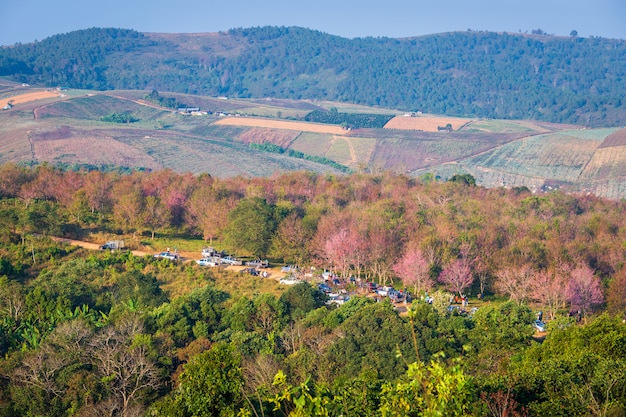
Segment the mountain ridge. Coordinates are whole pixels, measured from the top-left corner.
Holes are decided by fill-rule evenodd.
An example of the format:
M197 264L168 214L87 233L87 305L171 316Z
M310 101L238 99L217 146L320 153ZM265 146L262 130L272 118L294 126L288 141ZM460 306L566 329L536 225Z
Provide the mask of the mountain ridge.
M335 101L446 115L503 119L528 119L600 127L626 125L626 109L622 100L626 93L626 41L598 38L558 37L544 34L522 34L467 31L398 39L381 37L348 39L314 30L295 27L265 26L202 34L175 34L141 33L126 29L94 28L57 35L35 43L0 48L0 74L17 81L31 84L101 90L122 89L170 91L182 93L239 98L281 98Z

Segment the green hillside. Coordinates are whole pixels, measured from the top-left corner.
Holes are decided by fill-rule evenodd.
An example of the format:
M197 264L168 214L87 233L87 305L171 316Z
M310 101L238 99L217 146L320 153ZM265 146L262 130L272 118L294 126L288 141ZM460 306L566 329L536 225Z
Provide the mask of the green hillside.
M626 86L622 81L626 70L626 41L611 39L550 36L544 33L523 34L467 31L401 39L379 38L346 39L312 30L295 27L257 27L210 34L143 34L132 30L95 28L56 35L38 42L0 48L0 75L28 84L102 90L156 90L218 97L266 99L301 99L330 101L440 114L497 119L528 119L591 126L614 126L626 124L626 110L623 102Z

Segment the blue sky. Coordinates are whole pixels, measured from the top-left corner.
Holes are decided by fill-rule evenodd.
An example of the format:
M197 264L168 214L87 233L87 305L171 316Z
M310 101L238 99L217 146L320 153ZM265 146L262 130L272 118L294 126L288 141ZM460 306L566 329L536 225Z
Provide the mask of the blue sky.
M568 36L573 29L582 37L594 36L626 39L626 0L389 0L310 0L305 2L300 0L198 0L194 1L156 0L0 0L0 45L31 42L56 34L93 27L114 27L134 29L141 32L156 32L183 33L224 31L232 28L270 25L285 26L301 26L348 38L371 36L406 37L453 31L476 30L518 32L530 32L537 28L551 34Z

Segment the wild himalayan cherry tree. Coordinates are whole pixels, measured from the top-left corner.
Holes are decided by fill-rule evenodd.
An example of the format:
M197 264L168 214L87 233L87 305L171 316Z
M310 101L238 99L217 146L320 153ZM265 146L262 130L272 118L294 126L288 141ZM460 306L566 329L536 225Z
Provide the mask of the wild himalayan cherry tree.
M572 270L570 280L567 289L567 297L573 310L580 310L584 316L593 310L604 302L604 296L599 278L595 276L591 268L585 265L576 268Z
M446 289L454 293L458 293L460 297L464 297L463 291L470 287L473 282L473 277L470 265L470 261L466 258L456 259L443 269L439 277L439 281L444 284Z
M352 228L342 227L328 237L324 243L323 248L323 255L327 262L335 266L342 276L347 276L352 265L359 259L354 258L362 245L363 240L356 230Z
M532 291L534 276L534 272L530 266L531 265L523 265L518 267L507 267L500 270L496 273L496 279L495 286L498 291L509 295L511 300L516 302L521 305L527 301Z
M429 264L421 250L417 248L408 248L403 255L394 266L393 270L402 280L405 287L414 287L414 294L419 294L430 289L434 286L434 282L429 275Z
M567 299L567 280L566 278L569 274L569 269L561 269L555 272L543 271L536 272L534 275L531 298L543 305L546 309L550 319L554 319L558 311L565 308Z

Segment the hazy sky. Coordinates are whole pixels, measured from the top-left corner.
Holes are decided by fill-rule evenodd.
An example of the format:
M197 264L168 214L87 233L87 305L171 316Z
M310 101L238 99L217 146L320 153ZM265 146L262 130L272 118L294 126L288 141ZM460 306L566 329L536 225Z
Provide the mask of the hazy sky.
M56 34L93 27L112 27L134 29L141 32L159 32L182 33L225 31L232 28L270 25L283 26L299 26L349 38L370 36L405 37L453 31L477 30L517 32L528 32L538 28L549 34L568 36L573 29L582 37L594 36L626 39L626 0L351 0L196 0L192 1L154 0L0 0L0 45L31 42Z

